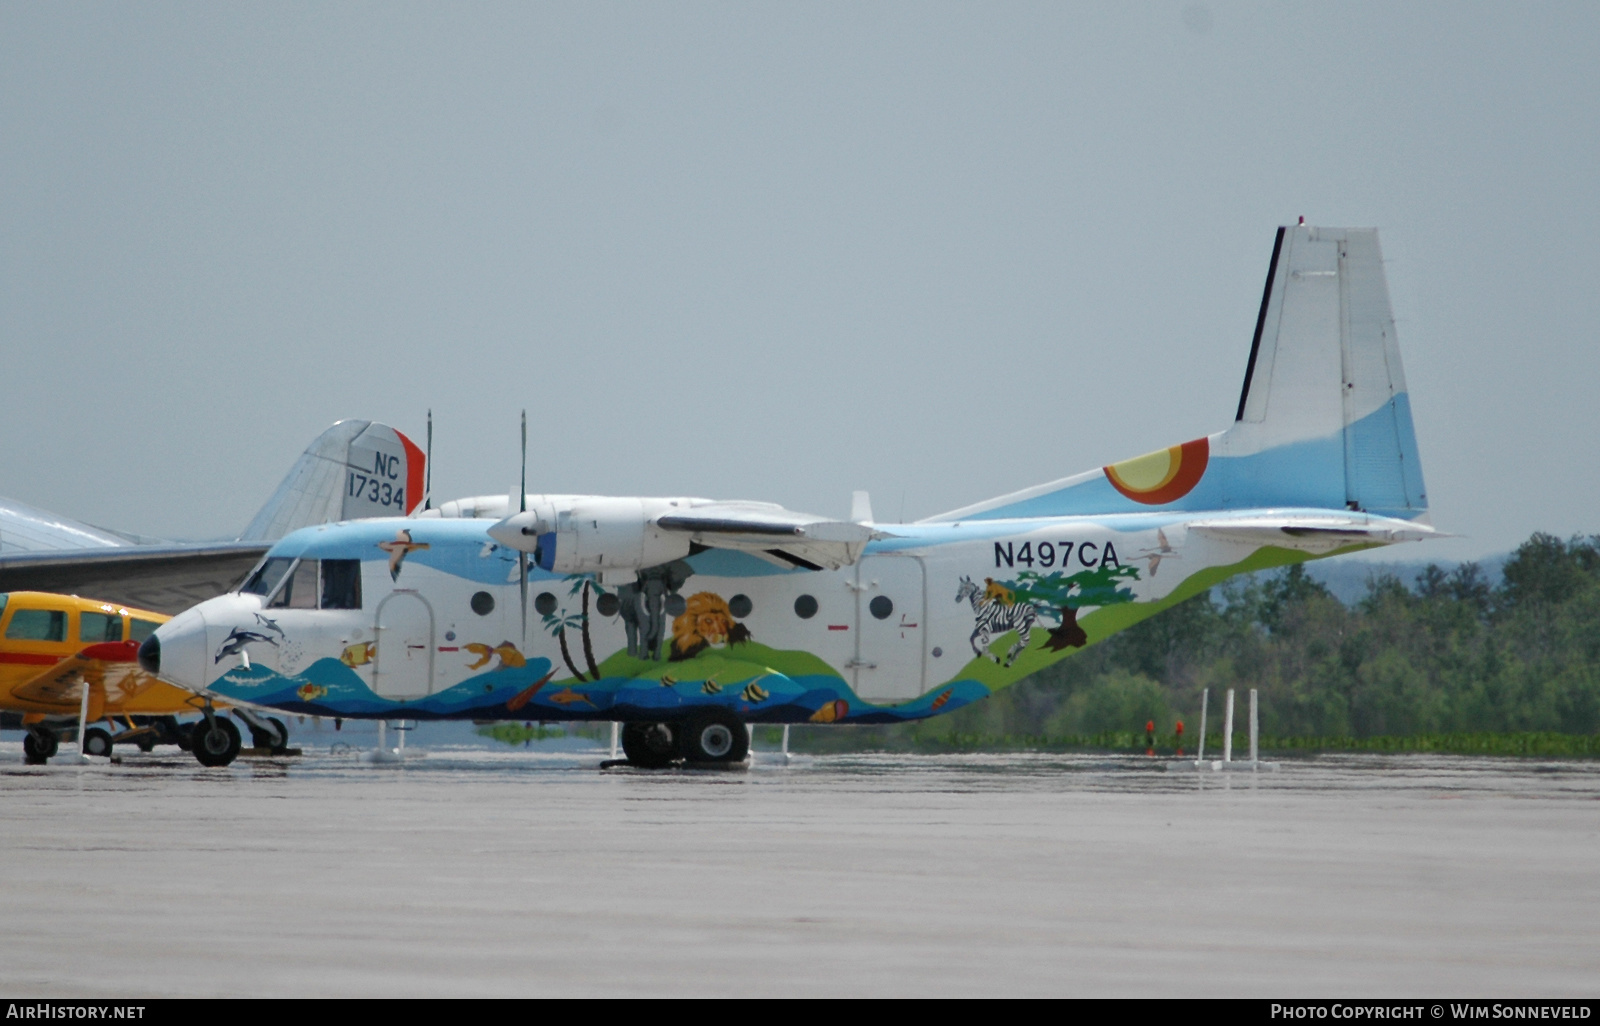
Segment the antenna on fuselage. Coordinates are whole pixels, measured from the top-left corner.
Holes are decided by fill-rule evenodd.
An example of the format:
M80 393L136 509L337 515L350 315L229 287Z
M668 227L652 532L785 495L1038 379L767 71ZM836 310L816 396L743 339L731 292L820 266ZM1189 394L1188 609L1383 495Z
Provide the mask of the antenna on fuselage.
M424 509L431 509L431 480L432 460L431 451L433 432L433 425L430 407L427 412L425 460Z

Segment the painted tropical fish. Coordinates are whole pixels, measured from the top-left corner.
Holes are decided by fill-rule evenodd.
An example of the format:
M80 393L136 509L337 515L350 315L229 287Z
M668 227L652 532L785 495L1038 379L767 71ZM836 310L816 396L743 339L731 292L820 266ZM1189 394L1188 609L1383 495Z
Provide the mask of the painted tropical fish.
M538 693L541 688L555 676L556 671L553 669L534 684L520 692L507 701L506 706L508 710L514 712L521 709Z
M495 669L521 668L526 665L526 658L511 641L504 641L498 646L492 647L483 643L469 643L461 647L479 657L468 665L469 670L479 669L487 665L493 657L498 656L501 664Z
M295 693L302 701L309 702L314 701L328 694L330 690L326 687L310 683L306 683L298 688Z
M846 700L841 699L831 701L826 703L809 717L809 721L815 723L832 723L843 719L848 715L850 706Z
M547 696L549 701L563 707L567 707L581 702L592 706L594 704L591 699L584 695L575 691L569 686Z
M723 690L723 686L712 679L708 679L701 685L701 690L704 694L711 695L720 694Z
M757 682L753 681L745 687L741 693L742 699L752 704L758 704L767 700L771 695Z
M351 668L356 668L371 663L376 655L377 645L373 642L360 642L348 646L343 651L339 660L345 665Z

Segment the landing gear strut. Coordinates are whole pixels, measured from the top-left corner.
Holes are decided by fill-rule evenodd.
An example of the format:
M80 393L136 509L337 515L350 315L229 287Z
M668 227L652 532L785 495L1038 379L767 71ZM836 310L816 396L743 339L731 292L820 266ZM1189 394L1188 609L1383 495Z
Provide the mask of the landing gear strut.
M274 717L265 717L240 707L235 707L234 711L237 716L244 721L250 731L252 746L259 750L263 750L275 755L284 753L288 747L288 729L281 719Z

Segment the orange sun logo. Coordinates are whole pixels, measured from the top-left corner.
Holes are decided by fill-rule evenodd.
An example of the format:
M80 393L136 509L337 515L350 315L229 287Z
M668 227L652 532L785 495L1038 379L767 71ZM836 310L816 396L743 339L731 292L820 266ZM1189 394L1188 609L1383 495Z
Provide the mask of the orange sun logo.
M1112 485L1119 493L1136 502L1148 505L1159 505L1172 502L1189 493L1201 479L1208 464L1209 454L1208 438L1202 438L1104 467L1104 472Z

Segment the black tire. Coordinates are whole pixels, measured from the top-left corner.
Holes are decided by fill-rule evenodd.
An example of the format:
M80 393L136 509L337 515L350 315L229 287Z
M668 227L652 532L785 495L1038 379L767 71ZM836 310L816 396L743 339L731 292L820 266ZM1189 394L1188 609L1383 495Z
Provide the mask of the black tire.
M58 749L58 741L53 733L42 733L30 730L25 736L23 742L26 764L37 765L45 763Z
M677 754L676 731L673 724L631 721L624 724L621 734L622 747L629 762L637 767L657 769L669 766Z
M230 718L218 715L214 717L214 726L209 727L204 719L197 723L191 732L190 740L193 753L201 765L209 767L227 766L236 758L242 746L240 732Z
M178 724L177 726L175 742L182 751L192 751L193 730L198 726L203 726L203 720L196 724Z
M141 752L148 753L152 752L155 746L156 742L148 736L145 736L140 738L135 742L136 746Z
M734 763L743 761L748 755L749 745L748 731L742 720L728 712L720 710L710 710L696 714L682 725L680 731L681 754L687 761L695 763Z
M94 727L84 731L81 748L83 754L99 757L111 757L113 749L113 742L111 734L102 728Z
M280 754L288 750L289 731L285 723L279 718L269 716L268 721L277 732L278 741L271 748L273 754Z

